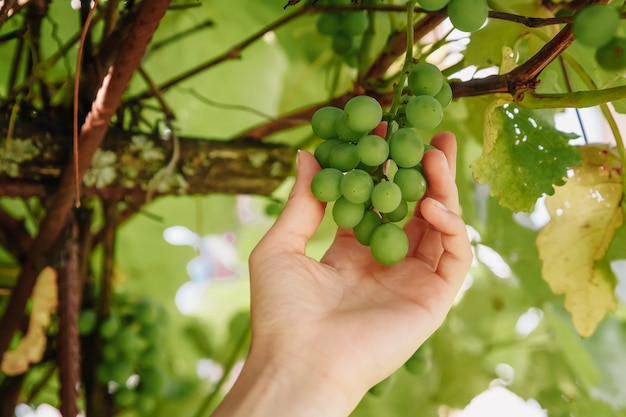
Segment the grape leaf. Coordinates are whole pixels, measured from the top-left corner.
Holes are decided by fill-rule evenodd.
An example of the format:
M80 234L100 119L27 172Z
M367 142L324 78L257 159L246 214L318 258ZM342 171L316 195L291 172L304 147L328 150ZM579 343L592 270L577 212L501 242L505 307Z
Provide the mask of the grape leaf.
M584 337L590 336L606 312L615 308L616 304L613 292L616 280L607 262L603 259L610 245L616 230L623 224L623 213L621 206L623 195L621 179L619 172L622 168L618 156L602 145L588 145L581 148L583 163L574 169L574 174L563 187L559 187L554 194L546 199L546 205L552 220L540 231L536 242L543 264L542 275L556 294L565 294L565 307L570 313L577 331Z
M14 376L27 372L31 363L37 363L42 360L46 347L47 342L46 329L50 324L51 320L51 314L56 310L58 302L57 281L57 275L56 270L51 267L46 267L40 273L35 284L32 297L33 303L27 332L16 348L5 353L2 359L0 370L8 375Z
M491 195L498 197L501 205L515 211L530 211L539 197L544 194L554 194L554 185L563 185L568 167L574 166L580 163L580 156L577 149L568 145L568 140L577 136L556 130L546 117L537 112L510 104L495 108L486 116L483 155L471 164L476 182L489 184Z

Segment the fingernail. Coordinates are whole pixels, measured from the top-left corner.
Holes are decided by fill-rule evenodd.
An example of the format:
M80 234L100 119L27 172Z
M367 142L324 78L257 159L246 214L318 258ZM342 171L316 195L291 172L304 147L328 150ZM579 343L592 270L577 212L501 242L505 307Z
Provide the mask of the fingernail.
M444 205L440 202L439 201L429 197L428 199L434 206L443 211L449 211L445 205Z
M298 169L301 152L301 149L298 149L297 151L296 158L296 162L295 160L296 165L296 169Z

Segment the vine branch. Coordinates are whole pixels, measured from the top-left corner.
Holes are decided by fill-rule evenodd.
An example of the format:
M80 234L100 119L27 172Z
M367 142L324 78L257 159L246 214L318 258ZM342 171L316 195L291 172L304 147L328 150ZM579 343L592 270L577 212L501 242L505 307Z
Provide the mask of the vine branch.
M105 78L82 128L79 139L81 146L79 158L78 176L83 177L95 152L99 147L104 137L113 114L120 105L122 96L133 74L138 67L150 40L171 0L154 0L141 3L139 14L128 39ZM39 271L46 265L48 253L59 237L65 225L65 220L72 206L74 195L73 191L74 165L69 164L62 176L56 192L52 198L46 216L41 223L39 233L35 239L18 278L18 284L10 297L4 314L0 320L0 355L4 355L12 336L18 325L20 316L31 293Z

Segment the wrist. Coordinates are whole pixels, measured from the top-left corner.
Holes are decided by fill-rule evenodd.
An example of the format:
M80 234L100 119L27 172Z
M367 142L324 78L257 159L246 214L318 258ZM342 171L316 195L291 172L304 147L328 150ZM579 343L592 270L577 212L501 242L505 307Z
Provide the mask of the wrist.
M280 417L284 416L317 417L344 417L349 415L361 399L361 395L349 391L322 370L316 368L304 358L295 355L259 352L252 348L239 377L213 417L261 417L265 416Z

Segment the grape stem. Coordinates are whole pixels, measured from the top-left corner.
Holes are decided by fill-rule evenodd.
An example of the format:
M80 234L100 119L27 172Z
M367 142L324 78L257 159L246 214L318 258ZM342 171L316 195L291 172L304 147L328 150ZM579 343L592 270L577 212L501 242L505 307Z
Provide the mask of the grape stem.
M394 86L394 93L390 110L390 113L395 116L401 101L402 92L406 81L407 75L413 63L414 33L413 29L414 21L414 11L416 0L409 0L406 5L407 15L406 34L407 38L406 43L406 51L404 63L397 82ZM386 135L386 139L389 140L392 130L392 123L388 123Z

